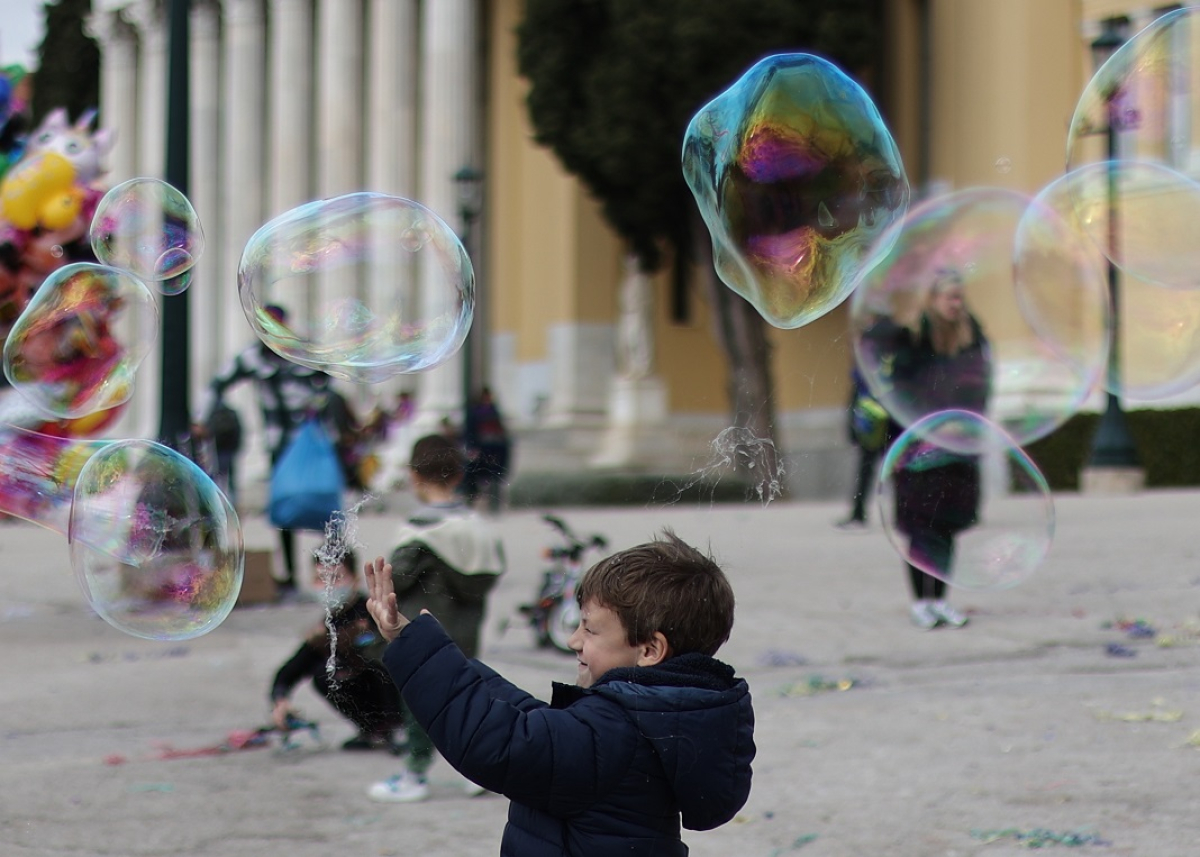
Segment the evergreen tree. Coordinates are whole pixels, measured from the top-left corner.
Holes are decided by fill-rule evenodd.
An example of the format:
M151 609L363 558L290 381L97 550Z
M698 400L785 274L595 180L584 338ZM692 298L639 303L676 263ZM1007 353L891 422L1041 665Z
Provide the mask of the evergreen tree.
M32 103L33 122L36 126L49 111L60 107L65 108L73 121L86 110L98 108L99 102L100 53L97 43L85 32L84 23L91 10L91 0L56 0L42 5L45 18L44 37L38 49L38 67L35 73Z
M674 263L677 314L686 303L685 271L689 262L697 259L730 369L728 392L735 425L748 428L755 437L774 440L774 406L765 323L749 303L720 283L711 266L711 245L681 170L682 139L692 116L761 58L776 53L806 52L821 55L860 77L879 56L882 40L880 0L529 0L518 33L518 69L532 84L526 101L537 141L551 149L566 169L577 176L600 202L606 219L650 273Z

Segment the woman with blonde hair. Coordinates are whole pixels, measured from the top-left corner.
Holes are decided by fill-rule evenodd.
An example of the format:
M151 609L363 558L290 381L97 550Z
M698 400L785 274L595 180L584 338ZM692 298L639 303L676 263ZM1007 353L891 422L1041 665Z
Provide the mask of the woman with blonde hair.
M933 456L919 454L928 442L913 444L913 455L900 462L894 477L896 528L910 538L908 572L914 601L910 611L914 624L925 631L940 626L959 628L967 623L966 617L947 603L945 596L953 561L955 536L977 522L980 491L980 471L977 457L940 450ZM922 416L950 409L959 409L985 415L990 389L990 360L988 344L980 324L966 307L962 275L955 269L937 270L930 288L923 291L912 317L894 327L891 378L895 390L917 402ZM929 575L919 565L936 572Z

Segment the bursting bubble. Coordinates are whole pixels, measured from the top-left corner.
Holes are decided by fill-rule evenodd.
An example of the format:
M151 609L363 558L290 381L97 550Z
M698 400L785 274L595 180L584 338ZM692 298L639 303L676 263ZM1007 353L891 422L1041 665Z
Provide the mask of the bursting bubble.
M1044 436L1081 408L1101 383L1108 354L1107 315L1094 247L1049 208L1022 194L996 188L975 188L932 199L914 208L881 239L851 302L851 324L857 364L872 393L902 428L912 427L928 415L947 410L964 410L994 420L1021 445ZM1068 321L1054 314L1049 321L1062 341L1052 345L1022 309L1021 292L1037 297L1047 292L1076 296L1067 303L1075 309L1086 307L1091 315ZM934 440L964 453L979 452L963 445L983 436L971 433ZM1015 260L1018 228L1025 221L1023 261ZM942 423L922 423L923 430L940 430ZM1060 312L1057 304L1048 299L1047 312Z
M72 565L90 606L108 623L133 636L157 640L182 640L200 636L218 626L232 610L241 587L244 555L242 536L236 512L213 481L189 459L159 444L138 440L109 442L86 460L75 482L68 529Z
M4 372L10 382L28 401L56 418L75 418L117 406L131 398L134 374L153 342L140 334L158 330L156 300L143 283L127 271L89 263L75 263L56 270L43 283L14 324L4 344Z
M474 311L474 272L462 242L439 216L414 201L376 193L356 193L306 204L285 213L261 227L246 244L239 267L238 284L243 308L252 328L267 346L290 361L354 381L374 383L399 374L427 370L444 362L459 350L469 331ZM281 304L287 311L286 320L267 308Z
M90 238L93 251L99 263L129 271L144 282L153 282L163 294L179 294L191 282L189 273L204 250L204 235L198 216L186 196L168 183L153 178L134 178L113 187L100 200L91 223Z
M868 250L907 209L910 190L896 144L867 92L828 61L804 53L769 56L751 67L735 84L700 110L689 123L683 145L683 173L711 235L715 270L725 284L752 303L768 323L785 330L800 327L828 313L850 294L867 264Z
M877 484L880 517L888 537L905 562L958 588L992 590L1011 588L1026 580L1043 562L1053 543L1056 516L1048 484L1037 466L1012 438L991 422L972 412L951 410L929 415L900 435L884 455ZM929 437L958 437L961 446L981 450L980 455L962 455L928 441Z
M1199 242L1194 237L1195 214L1200 207L1200 189L1187 175L1191 167L1194 129L1191 118L1200 106L1200 68L1193 60L1192 34L1197 24L1197 8L1189 7L1164 14L1124 43L1095 73L1081 94L1068 130L1067 167L1069 173L1090 165L1105 164L1081 187L1076 201L1081 220L1087 220L1090 212L1112 210L1116 227L1110 240L1102 237L1099 247L1117 266L1138 277L1164 285L1191 288L1200 287L1196 266Z

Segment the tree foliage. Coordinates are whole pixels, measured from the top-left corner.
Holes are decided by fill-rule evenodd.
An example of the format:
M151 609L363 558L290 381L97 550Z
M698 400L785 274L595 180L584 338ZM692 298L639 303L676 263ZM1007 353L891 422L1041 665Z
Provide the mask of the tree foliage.
M78 118L85 110L94 109L99 105L100 52L96 42L85 32L84 23L91 10L91 0L58 0L43 5L45 20L44 37L38 49L38 68L35 75L32 104L33 123L37 123L54 108L64 107L72 119Z
M766 324L749 303L720 284L711 266L710 245L681 169L682 142L690 118L765 55L801 52L822 55L855 76L877 60L882 42L882 0L526 0L525 17L518 29L518 66L530 83L527 105L537 142L551 149L566 169L578 177L601 204L605 218L649 273L660 269L668 258L674 260L677 308L684 289L686 264L695 256L712 311L715 332L728 362L727 392L734 425L748 429L750 437L775 441L774 395ZM759 490L779 490L766 484L777 472L773 442L764 446L772 452L754 469L743 467L743 474L762 482Z
M549 0L526 0L526 14L518 32L519 70L531 83L527 103L537 142L551 149L567 170L579 177L601 203L606 219L635 252L647 272L662 267L664 243L686 257L695 205L679 168L683 136L691 117L764 55L787 52L817 53L852 73L868 66L878 55L882 35L880 0Z

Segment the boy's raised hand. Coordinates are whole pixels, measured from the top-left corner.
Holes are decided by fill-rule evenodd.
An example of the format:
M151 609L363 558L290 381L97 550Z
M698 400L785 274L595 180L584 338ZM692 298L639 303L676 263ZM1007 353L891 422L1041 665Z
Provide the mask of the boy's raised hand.
M381 635L390 643L410 621L398 609L392 577L392 567L381 557L377 557L374 561L366 563L365 570L368 595L367 609L374 620Z

